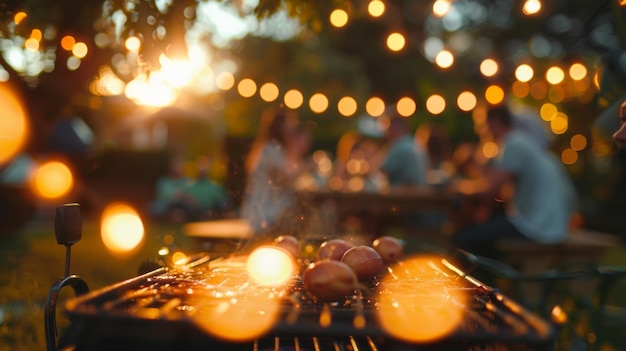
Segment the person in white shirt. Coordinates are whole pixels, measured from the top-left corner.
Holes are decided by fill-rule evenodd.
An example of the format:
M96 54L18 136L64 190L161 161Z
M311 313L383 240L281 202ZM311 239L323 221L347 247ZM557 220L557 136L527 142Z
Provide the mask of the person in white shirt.
M498 146L498 153L481 183L483 187L479 194L485 199L496 199L504 204L504 211L496 211L484 221L459 230L452 238L454 245L458 248L477 254L488 256L495 256L493 245L500 238L518 238L546 244L558 243L564 241L568 232L570 217L572 213L570 185L563 177L563 171L553 158L549 151L526 132L514 127L514 118L506 106L496 106L487 111L487 122L489 130Z

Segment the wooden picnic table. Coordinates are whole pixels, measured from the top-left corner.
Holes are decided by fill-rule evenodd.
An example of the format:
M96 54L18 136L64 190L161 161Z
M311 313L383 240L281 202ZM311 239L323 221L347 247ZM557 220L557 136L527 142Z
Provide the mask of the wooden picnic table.
M392 225L403 226L401 222L413 215L429 212L438 212L447 217L453 215L456 196L445 188L431 187L409 187L400 189L393 189L386 191L352 191L327 189L303 190L298 191L303 201L312 211L322 211L321 220L325 221L329 230L341 231L345 230L345 220L351 218L360 220L364 229L378 235L386 227Z

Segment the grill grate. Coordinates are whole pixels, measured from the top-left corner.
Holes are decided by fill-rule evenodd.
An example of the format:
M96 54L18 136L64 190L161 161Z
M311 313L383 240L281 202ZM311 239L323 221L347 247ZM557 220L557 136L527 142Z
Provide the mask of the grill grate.
M429 271L408 280L374 281L369 286L374 293L356 294L336 303L319 303L304 291L299 275L283 288L260 287L251 282L247 275L243 273L245 256L210 261L204 258L177 269L159 269L149 273L77 298L69 302L66 309L72 322L65 342L79 350L132 349L173 350L177 349L196 350L218 349L243 351L294 350L310 351L335 350L506 350L519 351L551 349L555 333L551 325L525 310L513 301L468 276L447 261L431 267ZM455 310L462 311L464 317L454 329L444 337L423 342L400 340L382 326L380 311L385 304L383 297L388 296L394 301L402 295L409 299L408 308L425 310L426 314L439 309L440 302L433 302L433 296L445 296L445 302ZM236 341L215 333L216 327L231 324L229 333L254 326L245 324L246 320L268 312L271 306L277 308L277 319L260 334L242 341ZM197 317L223 310L227 312L207 327L197 323ZM242 302L246 308L255 311L251 316L233 308ZM400 293L390 288L397 285L406 285ZM228 315L240 315L239 320L227 321ZM458 292L463 292L467 299L456 299ZM390 270L390 276L400 273Z

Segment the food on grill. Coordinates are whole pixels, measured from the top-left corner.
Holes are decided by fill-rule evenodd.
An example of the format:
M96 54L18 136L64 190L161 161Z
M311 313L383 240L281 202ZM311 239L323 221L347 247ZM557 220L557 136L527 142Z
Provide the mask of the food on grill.
M317 261L310 264L306 267L302 275L302 280L305 290L315 298L318 302L328 302L339 301L349 295L353 295L358 284L358 280L354 271L347 265L339 261L327 259Z
M368 281L374 278L378 274L380 273L383 267L383 260L376 250L369 246L363 245L359 245L351 248L346 251L341 258L341 262L344 263L353 270L360 281Z
M300 245L299 241L296 237L289 235L282 235L274 238L274 245L282 248L288 251L293 257L295 259L299 258L300 254Z
M404 250L402 242L398 239L392 236L381 236L373 241L372 248L376 250L381 257L385 263L393 263L398 261L404 254Z
M353 247L353 245L346 241L342 239L330 239L323 242L319 247L317 256L319 260L328 259L340 261L344 253L349 249Z

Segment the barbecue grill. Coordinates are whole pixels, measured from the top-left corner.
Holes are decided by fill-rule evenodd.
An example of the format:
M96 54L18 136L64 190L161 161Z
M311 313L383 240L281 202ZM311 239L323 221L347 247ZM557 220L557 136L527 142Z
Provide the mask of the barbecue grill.
M409 258L399 264L387 266L383 272L350 295L333 302L321 302L307 292L303 285L301 272L307 262L300 260L297 271L283 285L262 285L250 278L246 271L247 254L235 253L215 258L202 254L193 255L184 262L158 268L147 273L102 289L85 293L70 300L65 307L71 323L59 340L59 349L76 350L278 350L473 350L510 350L515 351L552 350L557 332L552 324L527 311L519 304L465 273L463 269L449 258L431 255ZM448 328L444 333L430 334L426 331L438 330Z

